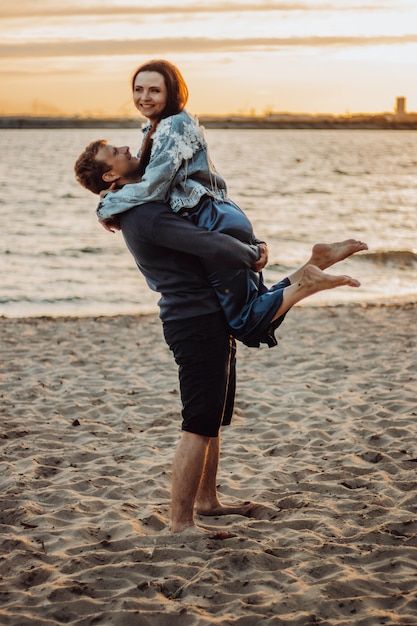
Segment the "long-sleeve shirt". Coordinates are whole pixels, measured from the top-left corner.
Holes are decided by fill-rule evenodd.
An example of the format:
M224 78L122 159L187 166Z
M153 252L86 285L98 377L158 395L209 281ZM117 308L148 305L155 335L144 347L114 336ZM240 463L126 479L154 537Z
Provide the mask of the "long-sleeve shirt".
M162 294L159 302L160 316L163 321L185 319L217 311L221 308L215 292L208 281L203 262L212 260L232 269L248 269L259 259L259 248L255 245L248 245L226 234L197 227L190 222L172 212L168 205L159 203L149 203L132 209L120 215L120 225L127 245L151 289Z

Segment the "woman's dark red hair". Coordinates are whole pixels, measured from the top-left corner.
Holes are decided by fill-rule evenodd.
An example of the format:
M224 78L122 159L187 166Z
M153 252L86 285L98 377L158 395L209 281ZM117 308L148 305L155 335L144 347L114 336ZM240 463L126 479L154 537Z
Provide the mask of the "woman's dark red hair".
M160 119L176 114L182 111L185 106L188 99L188 89L184 79L177 67L165 60L152 60L143 64L136 69L133 74L131 83L133 92L136 78L140 72L156 72L162 75L167 89L167 104L161 115Z
M161 119L180 113L184 108L188 99L188 89L184 79L178 68L171 63L165 60L151 60L138 67L133 73L131 83L133 93L134 91L136 77L142 72L157 72L163 76L167 92L167 103L159 118L148 133L143 144L141 154L139 166L139 173L142 176L150 159L152 143L152 136L155 131L158 124Z

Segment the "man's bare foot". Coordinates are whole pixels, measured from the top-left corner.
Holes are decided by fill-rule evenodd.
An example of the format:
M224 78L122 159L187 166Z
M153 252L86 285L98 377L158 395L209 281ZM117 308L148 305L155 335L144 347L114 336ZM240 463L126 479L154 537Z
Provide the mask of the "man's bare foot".
M312 253L309 263L316 266L322 270L326 269L336 263L339 262L356 253L368 249L368 245L364 242L353 239L347 239L347 240L330 244L326 244L318 243L313 246Z
M262 504L247 501L236 505L223 505L219 504L210 508L203 509L199 508L196 509L196 513L201 516L212 516L235 515L240 515L248 518L257 519L274 519L276 516L278 511L276 509L268 507Z
M312 295L317 292L343 286L360 287L359 281L347 275L333 275L327 274L317 267L313 265L308 265L304 270L302 276L296 286L308 295Z
M251 512L256 505L255 505L249 501L234 505L223 505L219 503L213 506L207 505L197 505L196 510L196 514L203 516L212 516L235 515L239 515L247 517L251 517Z
M181 530L174 531L171 530L171 535L176 536L185 540L190 539L197 539L204 538L218 540L224 540L230 538L236 537L235 534L224 530L213 528L207 528L195 525L191 526L187 526Z

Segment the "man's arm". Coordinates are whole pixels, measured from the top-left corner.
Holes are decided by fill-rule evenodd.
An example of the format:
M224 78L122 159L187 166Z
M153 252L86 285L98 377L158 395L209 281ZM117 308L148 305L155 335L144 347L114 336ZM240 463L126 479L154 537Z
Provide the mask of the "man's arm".
M231 268L240 269L255 269L255 265L261 259L260 248L256 245L249 245L229 235L200 228L174 213L167 204L151 203L133 208L129 228L134 230L134 236L158 246L169 248L206 259L211 260L218 265L224 265Z
M258 249L259 256L257 260L251 264L251 269L257 272L261 272L266 266L268 262L268 248L267 243L260 240L255 240L255 245ZM104 228L110 232L114 233L120 230L119 217L115 215L114 217L102 222L101 223Z

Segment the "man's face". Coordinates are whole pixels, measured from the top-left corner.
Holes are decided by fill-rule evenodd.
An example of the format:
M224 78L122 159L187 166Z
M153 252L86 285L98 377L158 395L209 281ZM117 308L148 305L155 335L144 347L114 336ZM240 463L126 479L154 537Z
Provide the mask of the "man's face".
M138 171L139 159L136 157L131 155L129 147L125 146L120 147L116 147L109 144L105 144L97 151L96 160L103 161L109 166L110 170L103 175L103 179L109 182L117 182L120 184L124 184L128 182L138 182Z
M135 79L133 89L133 99L136 107L144 117L148 118L151 123L158 120L166 106L167 102L167 90L163 75L158 72L152 71L143 71L138 74Z

